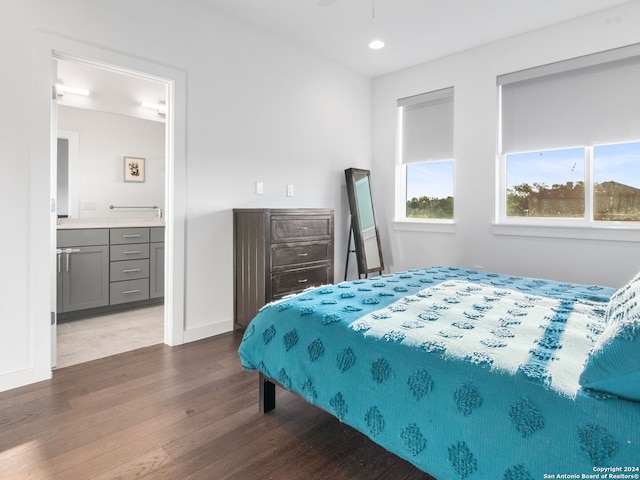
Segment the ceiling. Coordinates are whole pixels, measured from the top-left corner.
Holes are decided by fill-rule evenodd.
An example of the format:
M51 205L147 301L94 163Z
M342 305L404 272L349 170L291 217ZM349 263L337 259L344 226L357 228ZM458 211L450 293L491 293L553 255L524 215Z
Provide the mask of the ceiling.
M194 0L226 15L264 30L284 40L316 53L370 77L375 77L502 39L630 2L630 0ZM370 50L367 44L376 37L382 39L387 43L382 50Z
M301 48L316 53L369 77L375 77L504 38L626 3L631 0L193 0L237 20L254 26ZM90 97L67 94L58 98L58 104L127 115L154 121L164 121L164 117L157 112L140 106L141 101L166 102L166 85L160 82L68 61L58 60L58 79L65 84L90 90ZM375 51L368 48L368 44L374 37L386 41L385 49ZM620 21L614 17L609 21Z
M85 96L68 93L57 97L57 104L63 106L69 106L129 116L153 121L164 122L165 116L159 115L157 110L146 108L140 105L142 101L154 103L166 103L167 95L167 87L164 83L137 76L73 61L57 60L57 72L58 82L71 87L75 87L88 90L91 95Z

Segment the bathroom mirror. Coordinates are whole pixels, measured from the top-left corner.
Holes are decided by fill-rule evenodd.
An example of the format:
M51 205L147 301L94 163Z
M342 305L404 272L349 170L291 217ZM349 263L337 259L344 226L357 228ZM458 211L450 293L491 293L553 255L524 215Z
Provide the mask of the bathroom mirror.
M379 231L376 223L371 193L370 170L350 168L345 170L348 199L351 215L351 227L353 234L359 277L366 276L370 273L376 272L381 273L384 267ZM347 251L347 267L350 252ZM348 248L350 251L350 242Z

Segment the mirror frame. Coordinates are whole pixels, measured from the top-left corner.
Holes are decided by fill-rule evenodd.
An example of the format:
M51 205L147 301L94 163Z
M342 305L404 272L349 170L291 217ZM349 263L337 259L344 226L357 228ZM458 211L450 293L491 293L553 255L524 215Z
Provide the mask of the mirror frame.
M367 277L369 273L377 272L381 275L384 269L384 264L380 239L379 231L376 220L371 193L370 171L356 168L350 168L345 170L346 184L349 204L351 215L351 231L349 234L349 244L350 246L351 234L353 232L358 269L359 279L363 275ZM363 216L359 206L363 201L368 201L371 209L370 214L373 221L373 228L375 232L375 243L377 247L378 262L373 262L367 258L367 252L365 246L365 234L362 228L362 220ZM368 184L368 198L362 199L359 203L358 190L355 184L366 177ZM348 267L348 258L351 253L349 245L347 255L347 265ZM371 267L368 266L374 264L379 263L379 265ZM345 280L347 273L347 266L345 268Z

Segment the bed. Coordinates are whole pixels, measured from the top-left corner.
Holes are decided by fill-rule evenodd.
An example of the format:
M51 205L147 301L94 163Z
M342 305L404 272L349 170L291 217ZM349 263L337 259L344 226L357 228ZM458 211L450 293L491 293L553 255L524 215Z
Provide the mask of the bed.
M247 328L238 351L243 368L260 371L264 410L274 407L273 384L295 392L439 480L465 478L519 480L551 478L640 478L640 309L635 294L640 291L640 275L620 289L513 276L452 267L432 267L314 288L264 306Z

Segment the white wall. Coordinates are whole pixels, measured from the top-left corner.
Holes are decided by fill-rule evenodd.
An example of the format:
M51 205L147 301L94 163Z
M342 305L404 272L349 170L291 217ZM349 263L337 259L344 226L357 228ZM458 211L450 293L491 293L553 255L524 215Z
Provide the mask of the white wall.
M11 73L0 77L1 91L5 92L0 128L0 200L4 207L5 234L1 236L5 273L0 281L0 391L49 376L38 350L45 348L49 340L48 321L34 304L42 304L47 293L35 279L49 255L34 238L30 218L46 218L50 203L30 191L33 178L46 183L49 160L30 138L35 126L45 124L51 120L31 115L43 109L29 104L36 68L32 49L41 31L186 72L186 204L184 340L189 341L232 326L232 207L328 207L336 209L336 276L341 278L346 243L347 211L343 169L350 167L370 168L371 155L371 80L216 14L196 3L155 0L91 2L80 0L11 0L4 2L0 25L0 51ZM264 181L265 195L254 195L255 180ZM285 184L294 184L295 197L285 197ZM47 225L37 226L37 230L47 232Z
M165 154L165 127L164 123L105 112L62 106L58 106L58 129L77 133L78 141L78 155L77 162L70 170L71 182L76 193L71 200L70 210L77 213L74 218L114 218L133 217L153 218L157 213L152 210L126 209L109 209L110 205L121 206L157 206L164 208ZM140 183L124 182L123 175L124 156L145 158L145 181Z
M374 81L373 126L374 163L372 173L377 215L381 221L386 260L393 270L432 265L481 266L488 270L590 284L621 286L640 270L640 250L636 241L609 241L575 238L530 237L495 234L494 227L496 202L498 107L496 76L548 63L634 43L640 42L640 2L633 2L624 6L443 58L379 78ZM396 230L391 220L394 215L394 182L379 180L395 177L395 164L397 99L452 86L455 87L454 149L456 158L455 191L456 226L454 234Z

